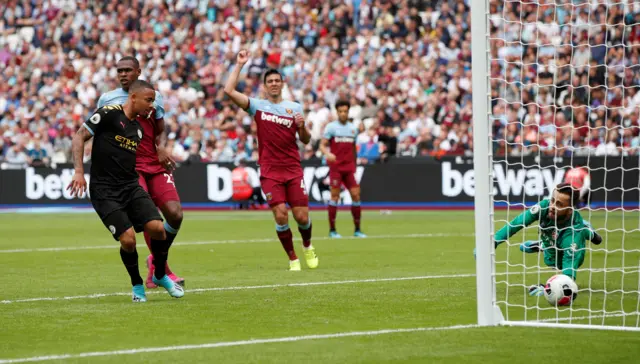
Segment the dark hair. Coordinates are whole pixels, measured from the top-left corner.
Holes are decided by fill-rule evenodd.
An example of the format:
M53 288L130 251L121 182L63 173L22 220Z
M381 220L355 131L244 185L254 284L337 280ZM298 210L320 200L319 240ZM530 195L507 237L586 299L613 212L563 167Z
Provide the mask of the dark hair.
M136 80L130 85L129 89L129 93L132 93L137 92L143 89L150 89L155 91L155 90L152 84L146 81L142 80Z
M118 60L118 63L124 61L131 61L134 65L136 69L138 69L140 68L140 64L138 60L135 57L131 56L124 56Z
M281 80L283 80L282 74L277 70L272 68L269 68L265 73L263 79L263 83L266 84L267 77L271 75L276 74L280 76Z
M336 110L341 107L345 106L350 107L350 102L347 100L343 99L336 101L335 108Z
M574 188L571 184L567 183L562 183L556 186L556 190L560 193L569 196L571 202L571 206L574 207L578 205L580 197L580 194L578 190Z

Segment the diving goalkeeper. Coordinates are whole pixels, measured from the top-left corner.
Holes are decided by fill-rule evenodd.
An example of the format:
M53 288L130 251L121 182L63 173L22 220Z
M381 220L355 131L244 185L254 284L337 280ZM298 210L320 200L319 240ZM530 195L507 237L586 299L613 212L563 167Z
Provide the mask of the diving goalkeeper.
M562 183L556 187L550 199L545 199L519 215L499 230L495 236L496 247L510 238L523 228L538 220L539 224L540 240L523 242L520 246L520 250L526 253L536 253L543 250L544 256L544 263L548 266L556 268L575 281L578 268L583 264L586 250L585 242L590 241L598 246L603 240L575 208L579 202L580 196L579 191L573 188L570 184ZM540 284L530 288L530 295L538 296L544 294Z

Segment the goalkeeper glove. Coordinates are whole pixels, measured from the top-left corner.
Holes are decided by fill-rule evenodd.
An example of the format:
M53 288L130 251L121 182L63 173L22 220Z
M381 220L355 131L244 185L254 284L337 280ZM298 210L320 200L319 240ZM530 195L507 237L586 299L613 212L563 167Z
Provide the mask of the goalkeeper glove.
M543 296L544 294L544 285L540 284L539 284L529 287L529 295L532 296Z
M585 220L584 221L585 226L589 228L593 234L593 237L591 238L591 242L596 245L598 245L602 243L602 238L592 227L589 221Z
M540 242L538 241L529 241L522 243L519 247L521 252L530 253L536 253L540 251Z

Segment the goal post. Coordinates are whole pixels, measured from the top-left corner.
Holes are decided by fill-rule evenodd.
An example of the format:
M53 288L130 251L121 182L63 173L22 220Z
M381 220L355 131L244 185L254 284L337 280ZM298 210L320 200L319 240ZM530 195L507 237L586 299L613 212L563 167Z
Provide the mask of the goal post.
M489 56L488 0L471 1L472 67L472 95L473 117L474 176L475 186L474 204L476 251L476 275L478 324L482 326L497 325L503 320L496 304L495 280L494 275L495 271L493 239L493 200L491 190L493 184L492 169L493 160L490 142L491 132L489 125L489 107L490 101L488 60Z
M477 320L480 326L528 326L640 331L640 120L640 0L474 0L469 2L471 19L473 131L474 201ZM567 307L553 307L542 297L529 294L529 287L544 283L559 270L545 258L548 249L559 255L570 249L555 243L534 253L528 252L520 245L541 239L538 221L526 227L496 248L494 244L496 231L522 213L550 197L556 185L565 181L565 173L579 167L584 168L590 178L590 192L576 212L604 239L600 245L585 240L583 247L571 243L572 254L584 252L584 261L577 262L578 298ZM555 229L554 241L560 241L561 230Z

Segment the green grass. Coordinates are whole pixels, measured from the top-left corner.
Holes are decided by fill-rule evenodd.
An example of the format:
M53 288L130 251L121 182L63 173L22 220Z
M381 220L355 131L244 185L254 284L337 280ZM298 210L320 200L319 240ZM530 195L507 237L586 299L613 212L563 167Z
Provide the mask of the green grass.
M286 271L287 259L275 236L273 221L268 212L187 213L177 243L169 253L172 269L186 278L188 291L182 300L171 299L165 292L150 295L147 304L130 303L128 277L118 255L118 245L94 214L20 215L0 214L0 266L4 275L0 299L11 303L0 304L0 360L181 345L189 345L393 329L432 328L476 324L476 302L473 221L472 212L395 212L389 216L367 211L362 220L370 239L327 240L326 213L313 213L315 245L320 258L320 268L294 273ZM146 362L207 362L276 363L292 361L334 363L407 362L428 363L534 363L554 357L585 363L635 363L640 352L640 336L637 332L493 327L408 332L233 346L63 359L69 363ZM535 238L535 229L527 229L497 251L497 268L499 282L497 296L509 320L566 318L591 316L591 323L636 327L638 316L601 317L598 311L633 313L637 311L640 253L593 251L587 257L584 268L627 267L624 272L579 272L578 283L582 291L573 307L558 310L525 294L526 286L547 279L553 271L533 269L539 264L538 256L519 253L517 242ZM640 226L637 214L594 214L590 219L597 228L635 230ZM639 249L638 232L623 234L619 231L606 234L606 242L597 249ZM352 230L349 212L340 210L338 228L345 236ZM139 247L141 266L147 253L140 234ZM73 250L36 251L32 249L69 247ZM106 296L59 299L68 296L86 296L101 293ZM293 228L299 253L299 233ZM499 220L507 217L503 212L497 212ZM575 323L589 323L589 319L579 319ZM3 252L16 249L29 250L20 252Z

